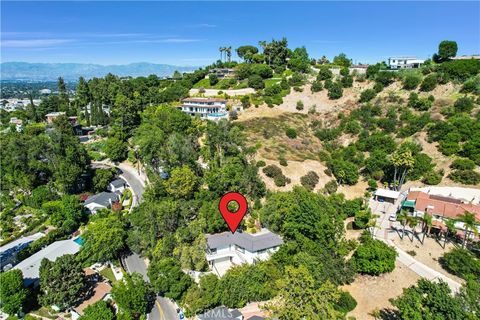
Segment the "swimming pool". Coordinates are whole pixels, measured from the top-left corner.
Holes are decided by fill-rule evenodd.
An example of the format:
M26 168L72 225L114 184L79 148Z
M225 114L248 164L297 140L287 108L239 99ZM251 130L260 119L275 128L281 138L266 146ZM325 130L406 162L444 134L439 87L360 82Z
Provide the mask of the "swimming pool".
M81 237L79 237L73 240L73 241L81 246L83 246L85 242L85 240Z

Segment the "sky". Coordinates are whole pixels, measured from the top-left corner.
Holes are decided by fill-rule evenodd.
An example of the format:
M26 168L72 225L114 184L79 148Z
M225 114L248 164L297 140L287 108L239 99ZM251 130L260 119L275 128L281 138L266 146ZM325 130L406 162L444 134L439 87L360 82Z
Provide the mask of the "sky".
M233 2L151 2L101 2L5 1L1 0L1 62L14 61L66 63L124 64L138 62L147 62L191 66L207 65L220 58L219 47L228 46L234 48L247 44L258 45L258 41L286 37L291 48L305 46L311 57L318 58L325 54L329 59L343 51L355 62L372 63L385 60L390 56L406 55L427 58L437 51L439 41L446 40L456 40L459 48L458 55L480 53L480 2L433 2L429 1L417 2L342 2Z

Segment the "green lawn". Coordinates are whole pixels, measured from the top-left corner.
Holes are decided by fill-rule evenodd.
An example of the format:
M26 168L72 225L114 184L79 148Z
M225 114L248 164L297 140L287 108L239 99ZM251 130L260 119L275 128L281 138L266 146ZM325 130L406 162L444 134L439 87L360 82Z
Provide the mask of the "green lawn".
M264 80L265 86L265 87L269 87L277 83L280 83L282 79L280 78L272 78Z
M231 79L223 79L219 81L216 85L212 86L211 87L209 79L203 79L193 85L193 88L199 89L197 88L214 89L220 90L235 89L239 89L246 88L247 84L246 80L241 81L237 81L236 84L232 85L230 83Z
M112 284L118 281L116 279L111 268L109 267L107 267L99 272L103 277L109 280Z

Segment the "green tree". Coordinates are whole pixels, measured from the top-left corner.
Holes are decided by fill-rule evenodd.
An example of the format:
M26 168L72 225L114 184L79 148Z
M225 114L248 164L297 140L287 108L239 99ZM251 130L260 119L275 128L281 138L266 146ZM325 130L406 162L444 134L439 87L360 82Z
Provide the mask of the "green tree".
M236 51L237 54L240 58L249 63L251 63L254 55L258 53L258 48L254 46L250 45L245 45L237 48Z
M419 279L417 285L404 289L401 296L391 300L392 304L399 310L400 319L434 319L459 320L468 319L467 314L463 309L459 299L453 296L449 287L445 282L432 282L425 279Z
M438 57L442 60L447 60L452 57L455 57L457 53L458 47L456 42L454 41L445 40L441 42L440 43L438 49Z
M126 159L128 154L128 147L126 143L119 139L115 137L110 137L112 138L108 138L105 144L105 152L108 158L113 161L116 162L122 161Z
M114 177L114 172L110 169L102 169L100 168L95 170L94 175L92 180L93 184L93 190L96 192L100 192L105 190L111 181Z
M364 242L359 246L352 257L353 264L357 272L374 275L378 275L386 272L390 272L394 270L396 257L397 254L394 248L389 246L382 241L368 238L365 238Z
M450 272L456 275L465 279L468 279L469 277L473 277L477 279L480 277L480 260L473 255L469 250L459 248L455 248L449 252L445 253L440 260L442 266Z
M85 278L83 270L80 264L75 259L74 255L68 255L70 254L59 257L54 263L44 257L41 263L39 272L40 278L40 287L41 293L39 297L40 303L44 306L56 305L60 310L64 310L76 304L81 299L81 295L85 287Z
M212 86L216 85L219 81L219 80L216 74L210 74L209 77L209 84Z
M78 256L83 260L93 263L98 262L104 262L111 261L119 257L120 253L125 249L125 244L126 234L123 223L119 218L112 214L105 218L96 219L88 224L86 232L82 236L85 242Z
M255 75L251 75L248 79L248 86L255 89L260 90L258 89L263 89L265 86L264 82L261 76L254 74Z
M155 294L149 283L147 283L139 273L134 273L131 275L125 275L124 281L120 281L113 285L112 296L122 312L132 315L134 319L139 319L141 315L146 315L148 312L150 307L155 299Z
M151 282L158 294L174 299L180 299L191 285L192 281L190 277L182 271L176 260L170 258L166 259L163 259L159 261L152 261L148 269L148 275L151 281Z
M464 233L463 245L461 246L465 247L468 238L469 238L470 234L475 233L473 234L478 235L478 232L476 218L475 214L467 211L464 212L464 213L457 217L458 221L462 222L463 223Z
M335 100L341 98L343 94L343 90L342 85L340 82L333 82L332 85L329 86L328 91L328 97L333 100Z
M174 198L188 198L192 197L196 189L198 184L198 180L196 174L187 166L184 166L175 168L171 171L170 176L165 182L165 188L168 194Z
M348 68L352 63L351 59L348 59L348 58L345 53L340 53L339 55L335 56L333 60L333 64L343 67Z
M285 278L278 282L279 290L279 294L277 299L266 306L272 312L273 316L282 319L292 320L297 319L336 319L341 318L341 314L334 307L335 302L339 299L340 295L338 290L328 281L318 288L315 287L315 283L313 278L305 266L299 266L297 269L288 265L285 269Z
M28 291L23 287L23 276L21 270L10 270L0 274L0 301L1 310L6 313L12 316L22 311L26 300Z
M81 320L114 320L115 316L112 310L109 306L105 301L101 300L91 305L86 308L85 307L84 314L78 319Z

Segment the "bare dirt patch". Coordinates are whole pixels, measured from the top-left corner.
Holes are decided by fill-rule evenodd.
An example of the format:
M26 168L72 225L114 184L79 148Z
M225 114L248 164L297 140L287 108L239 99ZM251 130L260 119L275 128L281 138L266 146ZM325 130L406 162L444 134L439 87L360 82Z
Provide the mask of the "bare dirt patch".
M376 309L393 308L389 300L402 294L402 289L416 284L420 277L397 260L395 269L390 273L379 276L378 277L361 275L356 277L355 281L351 284L340 287L348 292L357 300L357 307L347 315L352 316L359 320L376 319L369 314Z
M406 252L412 251L416 252L414 258L419 261L431 268L460 283L464 283L464 280L448 272L440 266L439 260L444 254L452 250L456 245L447 242L445 249L437 242L436 242L434 238L430 238L426 237L423 246L418 240L414 238L413 243L406 235L403 240L397 237L392 240L396 245Z

